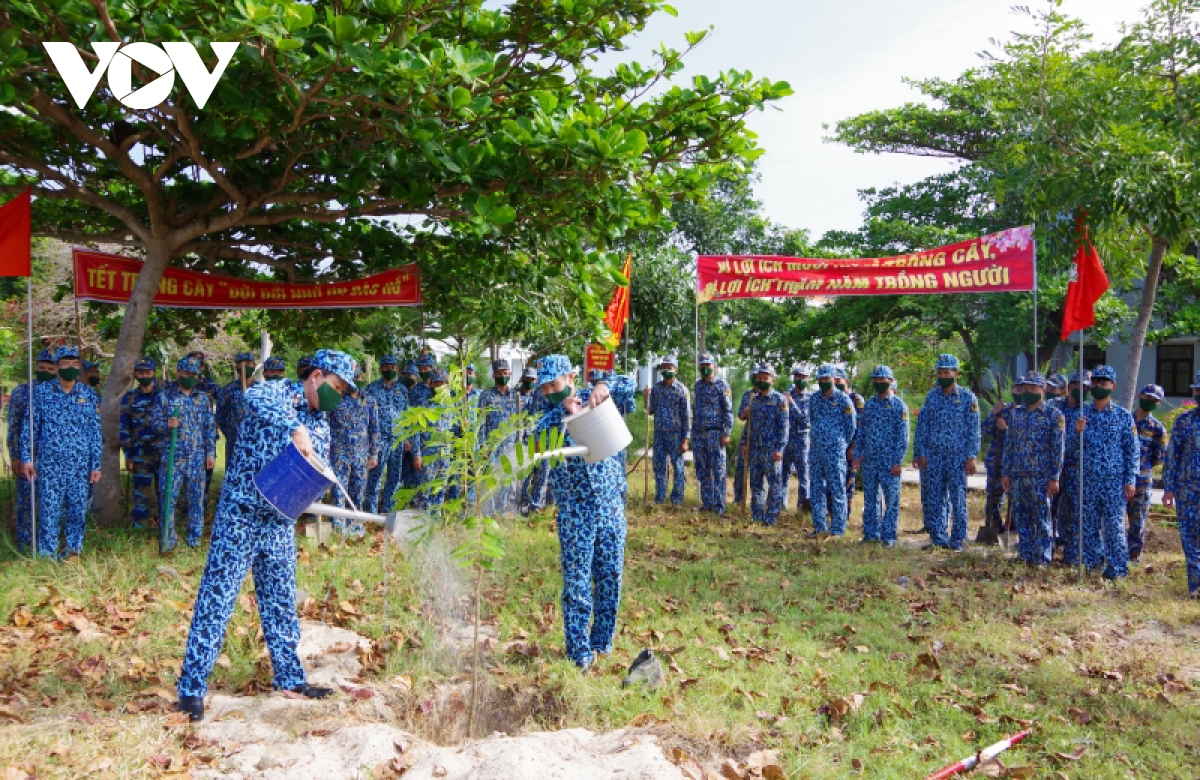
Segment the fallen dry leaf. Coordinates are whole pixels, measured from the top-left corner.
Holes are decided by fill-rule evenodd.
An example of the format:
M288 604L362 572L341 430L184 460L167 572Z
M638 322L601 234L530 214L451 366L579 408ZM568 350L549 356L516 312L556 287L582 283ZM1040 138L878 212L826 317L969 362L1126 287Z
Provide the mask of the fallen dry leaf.
M1077 761L1086 753L1087 745L1081 745L1073 751L1069 753L1059 752L1057 751L1052 754L1058 759L1066 761Z
M84 769L84 774L91 774L105 771L113 766L114 760L108 756L100 756L89 763Z

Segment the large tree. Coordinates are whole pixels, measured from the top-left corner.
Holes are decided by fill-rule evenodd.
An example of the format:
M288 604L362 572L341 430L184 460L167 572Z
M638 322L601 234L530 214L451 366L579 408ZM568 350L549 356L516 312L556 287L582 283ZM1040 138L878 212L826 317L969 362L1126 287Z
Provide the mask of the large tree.
M99 241L136 247L146 261L124 313L102 406L106 448L98 507L111 515L117 505L117 404L144 338L155 290L167 265L180 264L234 274L246 274L248 261L288 278L339 277L414 257L424 267L435 307L452 308L454 273L480 285L490 278L529 280L556 270L572 279L586 304L593 275L610 273L616 262L605 250L631 228L653 221L671 197L702 185L707 168L754 153L743 117L789 89L738 71L649 92L681 69L681 52L663 47L656 65L621 64L612 74L598 75L588 66L596 54L617 48L665 5L657 0L517 0L495 9L478 0L278 0L268 2L197 0L145 3L134 0L12 0L0 10L0 132L0 193L35 187L35 232L72 241ZM122 105L104 80L82 106L72 98L42 44L69 41L92 70L99 62L93 42L190 42L211 70L216 62L209 43L232 40L242 44L202 110L178 83L161 105L136 111ZM479 256L458 253L454 241L491 241L497 249ZM157 75L135 64L133 77L144 84ZM389 216L409 220L406 228L378 221Z

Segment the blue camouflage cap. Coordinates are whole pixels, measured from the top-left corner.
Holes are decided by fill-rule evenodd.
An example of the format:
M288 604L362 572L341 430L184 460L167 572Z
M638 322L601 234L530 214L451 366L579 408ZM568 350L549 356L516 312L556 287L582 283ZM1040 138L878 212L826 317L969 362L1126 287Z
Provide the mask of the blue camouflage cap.
M73 346L61 346L56 349L54 358L55 362L65 359L77 359L80 357L78 349Z
M527 378L536 380L538 375L536 367L531 365L524 368L521 379L523 380Z
M240 352L235 355L234 360L235 363L246 362L254 362L254 357L252 353L248 352Z
M606 375L605 371L601 369L591 369L588 373L588 382L594 383L604 379Z
M297 371L300 371L312 367L312 356L305 355L300 357L297 361Z
M1020 384L1036 386L1044 388L1047 386L1047 382L1046 377L1039 372L1029 372L1025 377L1020 380Z
M891 368L885 365L878 365L873 370L871 376L872 379L885 379L894 380L894 374Z
M436 367L436 360L434 355L429 352L423 352L418 357L416 361L417 368L432 368Z
M553 382L560 377L572 373L571 362L567 356L559 354L544 356L537 364L537 382L539 386Z
M938 356L936 367L937 370L946 369L959 370L959 360L954 354L944 353Z
M98 368L100 364L85 359L82 363L82 370L85 371L89 370L93 368Z
M772 365L766 361L755 366L754 372L756 375L760 373L765 373L775 377L776 373Z
M847 379L847 375L845 369L841 367L834 367L834 374L835 378Z
M466 367L465 371L476 372L476 368L474 363L470 362Z
M698 357L697 364L700 365L715 365L715 360L712 354L705 352L707 353L700 353Z
M281 358L276 356L269 356L263 365L263 369L271 371L281 371L286 369L285 361Z
M54 352L49 349L43 349L38 354L36 358L37 362L55 362Z
M405 363L402 373L415 375L419 373L417 367L416 361L411 360Z
M1156 400L1161 401L1165 399L1165 392L1163 388L1155 384L1147 384L1140 392L1139 396L1147 396Z
M678 367L678 361L677 356L673 354L669 354L663 358L660 362L659 367L661 370L662 366L668 365Z
M1064 389L1066 385L1066 378L1060 373L1056 373L1047 377L1047 386L1056 389Z
M793 375L809 376L810 374L809 370L801 364L794 364L791 371Z
M831 379L835 377L835 368L830 364L825 363L821 365L817 370L816 378L819 380L822 379Z
M1070 384L1076 384L1091 385L1092 373L1086 370L1082 371L1077 370L1071 374L1069 381Z
M379 359L380 366L391 365L398 366L398 361L394 354L384 354Z
M448 376L445 369L435 368L431 373L427 380L430 382L448 382Z
M325 372L334 374L347 383L351 390L358 390L354 380L357 369L356 361L349 355L340 351L323 349L318 351L311 357L311 367Z
M511 367L510 362L506 359L498 359L491 362L492 373L503 370L511 371Z
M134 370L149 370L153 371L157 368L156 363L152 358L143 356L135 363Z
M1092 383L1099 379L1106 379L1115 382L1117 381L1116 371L1112 366L1103 365L1095 368L1092 372Z
M184 357L177 362L176 369L177 372L185 371L190 372L199 373L201 369L200 361L193 357Z

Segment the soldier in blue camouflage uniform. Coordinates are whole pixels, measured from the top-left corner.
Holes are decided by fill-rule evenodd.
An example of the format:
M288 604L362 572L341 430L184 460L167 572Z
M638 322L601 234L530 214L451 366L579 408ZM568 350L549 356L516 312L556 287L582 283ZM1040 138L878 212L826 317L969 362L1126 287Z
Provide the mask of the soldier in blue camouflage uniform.
M553 495L549 485L549 469L545 461L538 463L533 470L524 480L521 490L521 512L526 515L542 509L549 503L553 503ZM522 375L520 401L520 410L533 416L536 421L549 410L549 404L542 395L537 384L537 370L531 366L525 369Z
M275 356L269 356L263 363L263 377L266 382L278 382L286 380L286 363L281 357Z
M216 420L219 432L225 439L226 470L228 469L236 446L237 431L244 413L244 397L243 382L247 389L253 381L254 359L250 352L240 352L235 357L235 379L220 388L217 396L216 413Z
M694 461L701 502L699 511L711 511L720 517L724 514L726 506L726 449L729 442L733 423L731 389L725 381L717 377L715 360L711 354L703 353L698 358L700 376L694 388L693 422L692 426L695 438Z
M563 578L562 608L567 658L586 671L596 655L611 653L620 596L626 532L625 506L620 462L615 455L599 463L589 465L580 457L567 457L550 469L550 479L558 505L558 530ZM636 388L630 378L611 375L593 389L574 392L574 375L566 355L550 355L540 360L537 382L550 407L537 423L535 432L563 427L563 418L611 397L619 408L628 405ZM567 433L565 447L575 444Z
M17 498L16 515L16 541L18 549L24 551L32 548L32 502L31 483L24 475L24 465L21 459L20 446L22 432L29 423L29 384L23 383L15 387L10 396L8 409L7 444L12 471L16 477ZM44 349L38 354L35 366L35 385L55 379L57 370L53 353L48 349Z
M1046 377L1047 385L1045 399L1045 404L1057 404L1059 400L1064 397L1066 390L1067 382L1065 377L1060 372Z
M782 465L782 489L786 506L789 478L792 471L796 473L798 485L796 508L800 510L806 507L810 509L808 461L810 420L809 415L809 403L812 395L808 389L808 370L798 364L792 368L793 385L787 394L790 401L789 412L789 435Z
M149 357L141 357L135 365L134 375L138 386L122 395L120 402L119 436L125 459L126 469L130 472L132 495L132 527L140 530L149 526L152 505L156 506L159 489L156 484L160 459L160 442L154 424L154 415L162 389L155 375L157 363Z
M772 388L776 373L770 365L764 363L755 367L755 391L748 406L749 432L743 427L740 446L749 467L751 497L751 519L769 526L774 525L783 507L785 497L782 488L782 463L789 434L789 399Z
M661 504L666 500L668 483L668 464L673 471L674 481L670 497L671 503L677 507L681 505L685 493L686 473L684 455L689 448L691 419L690 395L686 387L675 380L678 361L674 355L668 355L661 363L662 380L651 389L647 387L644 393L648 400L648 412L654 419L653 463L655 480L655 502Z
M409 360L405 364L401 372L399 381L406 391L408 404L411 404L411 392L420 382L419 372L415 361ZM400 484L407 485L412 478L413 470L413 451L411 442L404 442L400 446L403 452L401 457Z
M1185 557L1188 589L1190 598L1200 598L1200 406L1194 406L1176 417L1172 428L1163 473L1164 489L1163 506L1176 509L1182 546ZM1200 372L1190 386L1196 403L1200 405Z
M1152 415L1165 396L1163 388L1153 384L1144 387L1139 395L1139 408L1133 412L1140 449L1139 468L1134 495L1127 505L1128 528L1127 533L1128 554L1130 563L1137 563L1145 545L1147 521L1151 502L1151 490L1153 479L1153 468L1164 461L1167 444L1166 428Z
M1128 570L1128 552L1124 524L1124 517L1127 503L1134 495L1139 465L1139 448L1136 426L1129 411L1111 402L1110 396L1116 384L1116 372L1111 366L1100 366L1092 371L1092 402L1084 405L1081 415L1075 420L1075 431L1084 437L1084 450L1080 468L1080 478L1084 484L1083 503L1083 562L1088 569L1096 571L1104 561L1103 575L1110 580L1125 577Z
M102 378L100 372L100 364L85 359L82 363L82 372L80 377L80 381L85 382L89 387L96 388L101 384Z
M384 487L384 511L391 511L394 494L402 482L406 450L411 453L411 445L407 442L396 443L395 427L409 405L409 390L399 378L399 364L395 355L385 354L380 359L381 378L369 384L363 391L364 396L375 403L377 417L378 439L374 465L370 466L365 485L364 511L376 512L379 505L379 491L382 480Z
M734 484L734 503L740 505L744 497L745 473L745 459L740 446L736 448ZM739 402L737 413L737 418L745 422L747 418L749 405L754 392L753 385L753 374L751 374L751 388L744 391Z
M1079 490L1079 437L1075 431L1075 423L1090 392L1091 371L1076 371L1071 375L1067 388L1067 394L1055 402L1054 406L1064 414L1066 433L1064 445L1064 464L1060 485L1059 500L1056 516L1056 543L1063 547L1063 564L1074 565L1080 561L1079 534L1079 513L1081 508Z
M448 463L441 455L446 445L435 443L430 434L416 434L411 441L415 451L414 464L423 484L439 479L446 470ZM444 369L436 368L427 373L423 384L418 386L428 388L429 399L421 405L428 408L441 409L445 406L436 399L436 391L447 384L448 376ZM422 491L414 500L414 507L428 509L441 504L446 497L453 498L453 486ZM438 420L436 426L438 430L448 431L453 422L443 417ZM450 397L454 398L456 394L452 392Z
M81 552L86 528L86 514L90 500L90 486L100 480L101 439L98 395L89 387L78 381L81 368L78 350L73 347L59 347L55 353L57 380L41 382L34 389L32 399L35 411L32 431L27 424L21 430L20 459L26 479L34 480L37 501L37 545L40 556L59 557L60 530L64 531L66 556L75 556ZM36 444L36 459L31 455Z
M893 547L896 543L900 502L900 484L904 458L907 453L909 433L908 409L905 403L893 393L894 373L887 365L874 367L871 378L876 394L865 401L861 417L857 422L853 447L855 466L863 474L863 542L880 542L886 547ZM881 525L880 510L881 498L884 510Z
M179 506L179 496L186 496L186 543L192 547L199 546L203 532L206 477L206 470L215 464L217 431L209 396L198 391L200 364L195 358L184 358L177 362L175 387L160 393L153 411L153 432L160 445L158 480L160 494L159 507L160 524L165 524L165 545L161 552L171 551L177 542L174 512ZM177 431L173 468L170 480L170 494L167 493L169 463L169 443L172 429Z
M1034 371L1018 383L1022 388L1021 406L1013 407L1009 412L1001 465L1002 489L1010 495L1013 523L1019 534L1018 557L1026 563L1038 566L1048 565L1053 558L1054 542L1051 512L1051 498L1058 493L1064 450L1065 419L1058 409L1044 402L1045 378Z
M194 389L206 396L214 413L216 409L220 392L220 387L210 376L210 368L206 361L206 354L200 350L195 350L188 353L184 357L196 359L201 368L201 374L198 382ZM204 501L206 505L214 472L214 468L207 468L205 476ZM169 380L162 383L161 391L176 391L180 388L177 380Z
M856 426L856 415L852 399L834 386L835 368L824 363L817 371L817 379L820 392L812 395L809 402L811 426L809 459L810 491L814 529L810 537L825 533L841 536L845 531L848 508L846 501L846 454L852 442Z
M1023 386L1018 378L1012 388L1012 403L1006 403L1002 398L997 400L981 427L981 435L989 437L988 449L985 456L986 474L986 498L984 523L977 532L976 543L998 544L1004 525L1001 509L1005 494L1002 478L1003 449L1013 410L1023 402Z
M840 367L835 367L834 383L836 388L850 397L856 413L856 426L864 408L865 400L862 396L850 388L846 371ZM856 487L858 471L854 464L855 460L852 445L847 451L846 497L845 501L848 514L851 508Z
M477 387L477 374L475 365L472 361L466 368L463 376L464 388L467 394L467 401L469 406L477 406L479 397L482 391Z
M327 415L330 428L330 464L336 476L351 497L354 507L363 508L366 500L368 472L377 466L382 457L379 407L373 397L352 389L342 399L338 407ZM366 531L360 522L334 518L331 522L334 529L344 535L363 536ZM335 503L343 507L350 506L341 490L334 487Z
M942 353L937 362L937 387L928 393L918 419L914 443L914 460L921 471L921 480L928 482L923 509L926 524L931 533L931 546L961 551L966 540L968 525L966 494L966 477L975 473L981 435L978 400L970 390L956 384L959 367L957 356ZM953 524L948 538L946 529L947 501L952 509Z
M436 368L436 363L433 353L423 352L416 361L416 366L419 378L418 383L408 390L408 407L422 407L431 405L432 391L428 383ZM405 488L418 488L425 480L425 476L422 466L422 460L418 443L414 440L409 443L412 450L412 469L402 477L402 483Z
M270 654L276 690L290 690L312 699L328 696L332 690L307 684L304 668L296 651L301 633L296 611L295 573L296 559L295 522L270 505L253 484L253 477L291 442L302 453L329 461L329 428L324 414L338 407L343 394L353 388L354 360L344 353L321 349L312 357L312 370L298 398L288 383L268 382L254 384L246 393L246 412L239 433L234 465L225 475L213 529L211 545L196 601L178 686L178 708L195 721L203 719L207 680L217 659L246 572L252 571L262 630Z
M481 392L476 403L483 417L479 437L481 446L486 445L488 437L503 423L518 412L519 392L510 386L511 366L507 359L498 359L492 362L493 386ZM516 504L518 488L510 483L502 484L489 500L486 514L494 514L507 512ZM517 439L515 433L495 444L491 452L491 459L494 464L513 450ZM496 470L495 474L502 475L502 470Z

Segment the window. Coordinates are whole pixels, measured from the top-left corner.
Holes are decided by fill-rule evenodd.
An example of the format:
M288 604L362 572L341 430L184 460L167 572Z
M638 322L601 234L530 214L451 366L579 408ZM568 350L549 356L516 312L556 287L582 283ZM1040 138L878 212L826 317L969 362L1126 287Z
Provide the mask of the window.
M1160 345L1157 349L1156 383L1162 386L1167 396L1191 396L1190 386L1194 375L1194 346L1190 344L1184 345Z
M1084 345L1084 368L1087 370L1093 370L1097 367L1107 364L1107 350L1097 345Z

